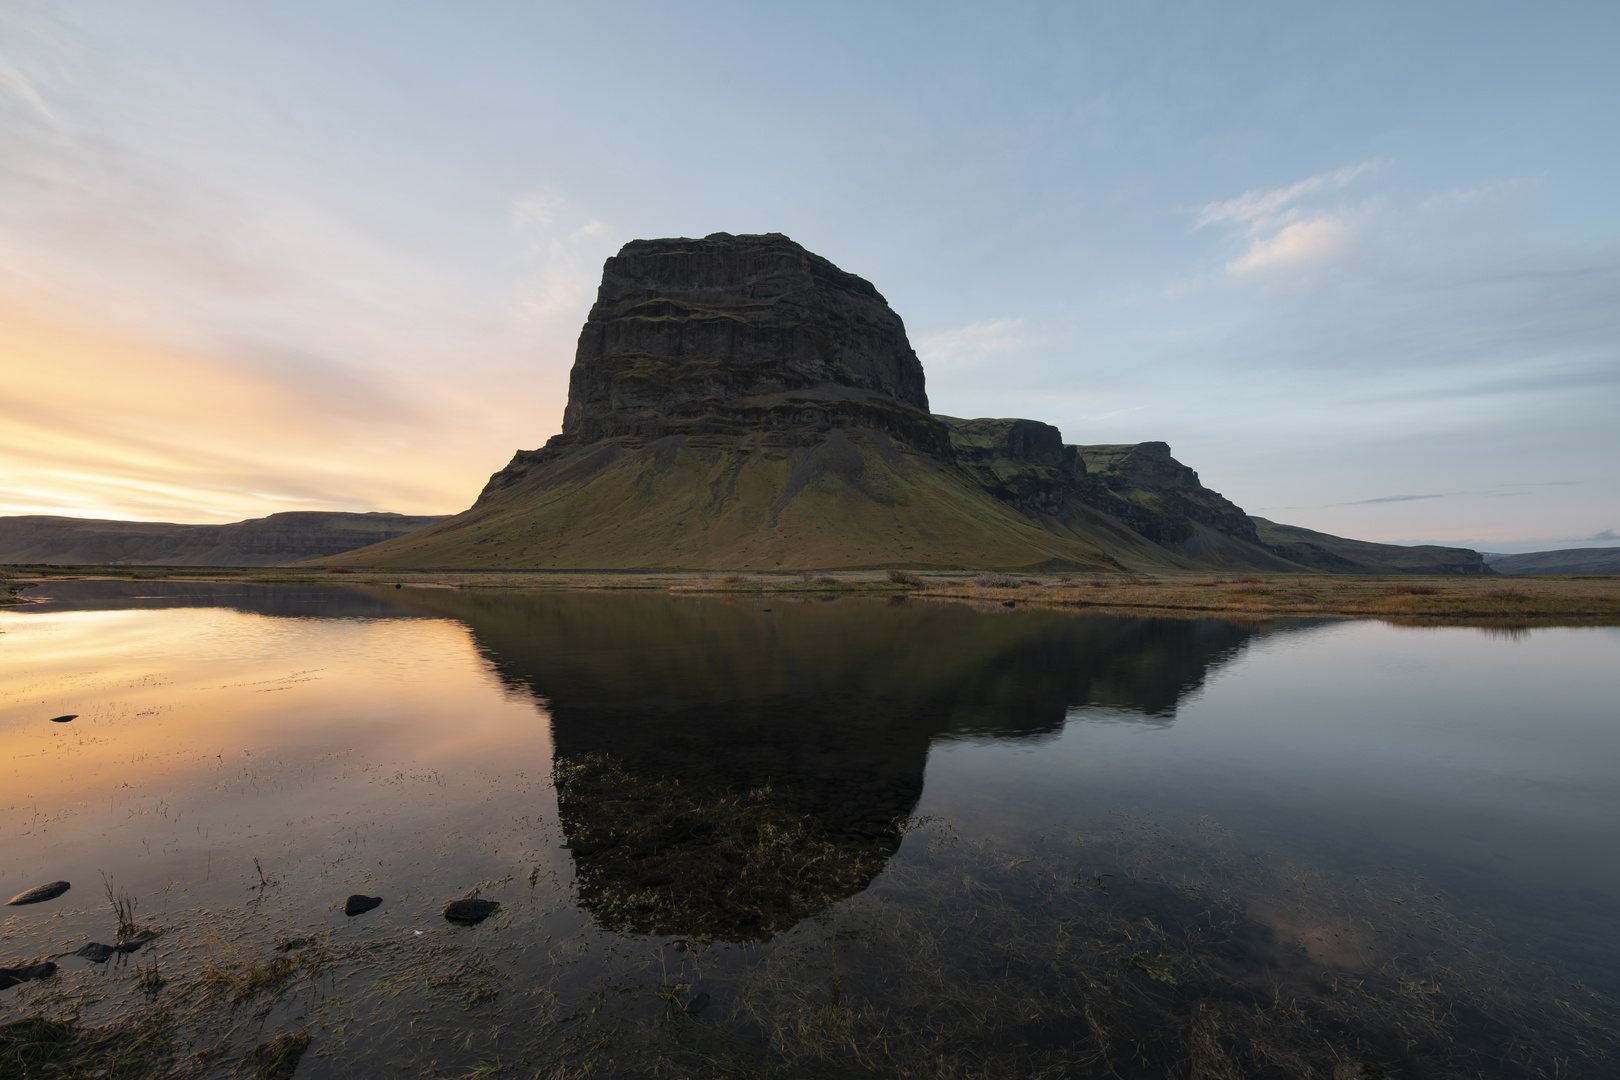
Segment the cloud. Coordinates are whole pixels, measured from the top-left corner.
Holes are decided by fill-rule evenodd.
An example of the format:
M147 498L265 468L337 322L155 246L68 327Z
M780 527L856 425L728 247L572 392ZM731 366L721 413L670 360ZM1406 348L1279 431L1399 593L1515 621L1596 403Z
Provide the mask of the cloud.
M517 307L521 319L542 332L574 332L585 317L600 276L602 263L614 251L610 226L576 208L566 197L552 188L541 188L512 202L510 224L524 246L528 268L519 291Z
M1353 238L1347 214L1343 211L1307 211L1297 205L1304 197L1343 188L1358 178L1377 170L1377 162L1369 162L1310 177L1283 188L1251 191L1233 199L1207 204L1198 210L1194 229L1225 223L1239 227L1248 240L1246 253L1226 263L1227 273L1236 276L1322 260L1344 250Z
M1194 228L1225 221L1264 225L1277 219L1289 205L1305 195L1344 187L1357 178L1378 169L1378 162L1367 162L1310 177L1287 187L1268 191L1251 191L1234 199L1208 204L1200 209Z
M1245 254L1225 265L1230 274L1244 274L1273 268L1288 264L1321 259L1333 255L1347 246L1352 233L1344 220L1331 216L1323 216L1289 224L1270 237L1256 237Z
M1451 493L1426 494L1418 495L1394 495L1350 502L1330 504L1332 506L1349 506L1368 505L1437 499L1449 497L1466 493L1455 492Z
M980 321L956 329L915 336L913 344L926 368L971 367L1032 344L1030 337L1024 331L1025 319L1020 316Z
M0 87L7 91L33 108L46 119L54 122L55 118L50 109L29 80L21 72L0 58Z
M1143 410L1148 406L1137 406L1128 408L1123 408L1099 414L1083 416L1079 419L1094 422L1108 420Z

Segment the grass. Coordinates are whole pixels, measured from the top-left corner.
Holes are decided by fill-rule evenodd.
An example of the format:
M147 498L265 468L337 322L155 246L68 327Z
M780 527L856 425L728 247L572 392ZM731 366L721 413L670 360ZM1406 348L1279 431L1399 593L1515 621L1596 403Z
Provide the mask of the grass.
M411 585L476 590L545 589L638 590L765 596L785 594L896 595L927 598L1072 607L1269 615L1342 615L1424 620L1509 619L1527 621L1557 619L1620 620L1620 576L1545 576L1506 578L1500 576L1384 577L1288 574L1229 578L1207 575L1092 574L1082 582L1067 574L984 573L965 578L959 573L889 570L732 574L677 571L665 572L414 571L357 569L343 578L343 587ZM251 570L170 570L171 580L232 580L269 585L331 584L324 568L266 568ZM113 579L133 577L128 570L97 568L13 568L15 587L53 578L92 576Z

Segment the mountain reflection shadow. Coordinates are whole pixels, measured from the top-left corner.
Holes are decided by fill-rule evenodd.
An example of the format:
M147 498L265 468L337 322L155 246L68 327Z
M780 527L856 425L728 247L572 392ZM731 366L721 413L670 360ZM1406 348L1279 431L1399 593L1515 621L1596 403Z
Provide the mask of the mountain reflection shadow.
M1300 623L1133 617L1038 610L986 611L948 603L694 597L654 593L556 592L522 594L412 590L388 598L414 611L463 620L503 681L540 699L552 716L560 819L576 865L580 902L605 929L738 941L763 940L863 888L899 847L905 823L920 799L929 747L935 740L954 738L1027 739L1057 733L1072 708L1093 706L1163 724L1172 720L1178 702L1256 636Z

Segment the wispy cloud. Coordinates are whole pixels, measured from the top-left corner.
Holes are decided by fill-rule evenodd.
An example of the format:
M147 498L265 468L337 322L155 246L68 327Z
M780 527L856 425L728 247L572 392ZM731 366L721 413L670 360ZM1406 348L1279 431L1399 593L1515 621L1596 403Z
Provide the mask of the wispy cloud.
M1020 316L981 321L955 329L916 336L912 341L925 367L970 367L1020 349L1032 343L1030 335L1026 331L1024 318Z
M1246 252L1225 264L1228 274L1240 275L1321 260L1346 248L1353 237L1348 215L1343 209L1310 211L1299 205L1306 197L1341 189L1378 168L1378 162L1367 162L1306 178L1284 188L1250 191L1233 199L1209 203L1198 210L1194 228L1226 223L1240 228L1249 241Z
M519 294L518 306L520 318L543 331L555 330L560 321L564 330L572 332L583 319L600 275L602 262L612 251L611 231L605 223L579 210L561 193L551 188L541 188L513 202L510 213L510 224L524 246L529 268Z
M1353 506L1415 501L1436 499L1450 497L1466 493L1458 492L1447 493L1408 495L1393 495L1349 502L1328 504L1332 506Z
M41 96L27 77L4 59L0 59L0 87L35 110L46 119L54 121L55 117Z
M1356 179L1375 170L1378 162L1367 162L1310 177L1287 187L1265 191L1250 191L1234 199L1208 204L1201 209L1195 223L1197 228L1224 221L1265 224L1276 220L1291 209L1291 205L1306 195L1344 187Z

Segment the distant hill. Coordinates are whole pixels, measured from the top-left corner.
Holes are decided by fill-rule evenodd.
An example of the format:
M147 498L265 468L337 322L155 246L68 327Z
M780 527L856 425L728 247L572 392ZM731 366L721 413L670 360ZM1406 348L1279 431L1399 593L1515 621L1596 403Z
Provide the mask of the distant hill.
M1486 574L1494 572L1481 554L1472 550L1429 545L1415 546L1392 545L1347 539L1299 527L1279 524L1263 518L1251 516L1262 542L1279 556L1319 571L1358 574Z
M1620 547L1584 548L1512 554L1487 553L1483 557L1494 572L1507 575L1553 574L1620 574Z
M0 517L0 563L42 563L62 565L268 566L298 562L337 554L391 539L442 520L442 516L411 516L389 513L287 512L221 525L203 525L88 519L40 515Z
M1327 559L1307 545L1303 563L1266 540L1243 510L1210 489L1161 442L1093 446L1066 444L1056 427L1026 419L959 419L930 413L922 368L899 317L872 285L780 235L717 235L630 242L605 264L598 296L579 337L561 433L537 450L519 451L466 511L413 534L319 561L346 566L761 570L910 568L1104 571L1360 569L1365 559ZM1488 572L1476 552L1438 549L1406 559L1450 572Z

